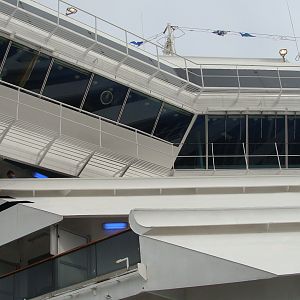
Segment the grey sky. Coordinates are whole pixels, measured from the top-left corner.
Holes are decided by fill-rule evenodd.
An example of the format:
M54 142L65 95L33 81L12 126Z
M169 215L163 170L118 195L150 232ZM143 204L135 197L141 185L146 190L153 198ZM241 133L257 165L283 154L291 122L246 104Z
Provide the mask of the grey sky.
M69 0L67 1L122 27L141 35L142 31L142 18L143 22L144 34L146 38L162 31L168 22L183 27L196 27L251 32L285 35L293 35L288 12L285 0L254 0L250 1L238 0L187 0L183 1L175 0L107 0L103 1L97 0ZM238 36L229 36L221 37L206 33L196 33L190 32L176 41L177 52L181 55L205 56L258 57L278 57L278 50L284 47L289 49L288 59L293 62L297 52L295 42L278 40L255 38L242 38ZM289 0L294 22L296 34L300 36L300 19L298 18L300 10L300 0ZM48 1L55 2L55 0L38 0L44 3Z

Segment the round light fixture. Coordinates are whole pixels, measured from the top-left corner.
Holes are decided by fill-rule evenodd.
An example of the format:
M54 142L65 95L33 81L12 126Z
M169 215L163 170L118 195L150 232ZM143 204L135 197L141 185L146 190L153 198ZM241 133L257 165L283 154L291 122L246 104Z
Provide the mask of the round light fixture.
M77 8L73 7L68 7L66 10L66 14L67 16L72 14L76 14L78 12Z
M286 62L285 56L288 54L288 50L285 48L279 50L279 54L280 54L284 62Z

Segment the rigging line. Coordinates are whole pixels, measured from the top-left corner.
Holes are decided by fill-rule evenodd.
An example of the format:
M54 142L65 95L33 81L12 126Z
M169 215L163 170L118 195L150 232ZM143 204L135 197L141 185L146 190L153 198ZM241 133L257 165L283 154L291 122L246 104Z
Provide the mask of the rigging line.
M295 38L295 42L298 54L297 55L295 59L298 60L300 59L300 54L298 42L296 36L293 20L290 8L288 1L289 0L286 0L286 4L288 9L290 20L293 32L294 38Z
M271 34L263 33L251 32L249 33L258 36L278 37L281 38L289 38L294 40L295 39L300 39L300 36L281 35L277 34ZM189 31L202 32L210 32L215 31L214 29L202 28L183 27L182 27L178 27L181 29ZM240 32L239 31L235 31L229 30L226 32L231 33L240 34Z

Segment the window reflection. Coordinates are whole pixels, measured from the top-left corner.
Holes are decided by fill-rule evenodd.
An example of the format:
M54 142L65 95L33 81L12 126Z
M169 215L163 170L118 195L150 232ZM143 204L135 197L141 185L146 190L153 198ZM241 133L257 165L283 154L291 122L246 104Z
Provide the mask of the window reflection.
M158 100L146 95L136 91L131 91L125 106L120 122L124 124L128 125L143 131L147 133L151 133L153 129L156 120L162 103Z
M289 155L288 162L289 167L294 168L299 168L300 166L300 116L289 116L288 119L288 143L289 141L288 147L288 151Z
M246 135L245 116L241 115L217 115L215 116L209 116L208 125L209 159L209 168L215 168L219 169L228 168L246 168L245 153L244 148L245 150Z
M126 95L129 88L125 86L118 83L105 78L99 75L95 75L92 82L90 89L83 107L84 111L85 110L106 118L116 121L118 117Z
M14 42L11 46L1 74L2 80L35 92L39 93L45 78L48 69L50 64L50 57L47 56L27 47L20 45Z
M191 121L193 114L168 104L164 104L162 111L160 116L155 130L154 135L160 138L176 144L180 143Z
M44 95L50 98L52 98L72 106L80 107L84 95L91 75L89 72L76 68L68 64L58 61L54 61L53 65L50 72L43 94Z
M281 155L280 160L281 166L285 166L285 161L284 157L285 153L285 116L264 115L266 116L249 116L249 165L253 167L258 168L274 167L278 168L279 166L277 155L276 147L277 145L278 154Z
M202 169L206 168L206 159L205 154L206 156L205 137L205 116L198 116L180 152L179 157L176 161L175 166L176 169Z

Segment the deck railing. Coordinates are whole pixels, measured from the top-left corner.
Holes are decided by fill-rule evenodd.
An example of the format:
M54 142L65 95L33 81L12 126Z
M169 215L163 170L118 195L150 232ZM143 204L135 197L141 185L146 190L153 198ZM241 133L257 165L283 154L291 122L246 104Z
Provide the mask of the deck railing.
M104 280L125 272L137 265L140 261L139 240L137 235L131 231L127 231L108 238L71 251L61 255L48 259L15 272L4 276L0 278L0 300L18 300L29 299L53 292L97 278Z

